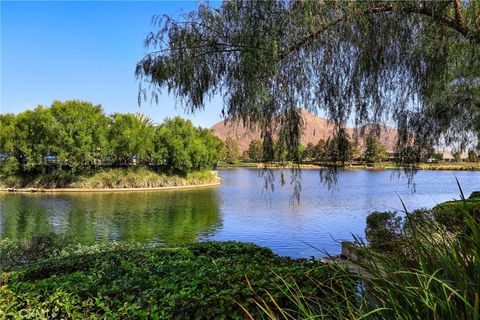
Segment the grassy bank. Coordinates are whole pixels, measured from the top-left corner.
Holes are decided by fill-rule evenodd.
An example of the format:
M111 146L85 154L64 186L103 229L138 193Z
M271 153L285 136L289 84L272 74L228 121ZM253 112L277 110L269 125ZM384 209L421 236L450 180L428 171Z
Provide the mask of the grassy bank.
M68 188L91 189L130 188L148 188L173 187L197 185L213 183L218 181L218 176L213 171L200 171L188 173L186 176L168 175L163 173L158 173L143 167L137 167L133 168L118 168L101 170L93 173L79 174L73 174L66 172L59 171L43 174L39 174L24 176L14 176L2 177L0 180L0 188Z
M480 163L478 162L460 162L458 163L423 163L419 165L419 169L424 170L463 170L467 171L468 170L472 170L476 171L480 170Z
M341 272L336 267L321 264L317 261L301 259L297 260L278 256L267 249L250 244L231 242L205 242L178 248L148 248L137 246L122 245L114 247L85 247L78 250L61 250L53 256L3 273L1 277L3 284L0 290L0 318L13 318L21 313L35 318L128 319L238 319L247 318L246 310L255 318L261 317L261 311L253 301L273 299L287 308L295 306L284 290L284 280L295 282L301 286L301 292L307 297L331 299L335 291L342 289L336 276ZM323 279L325 287L318 287L312 279ZM269 307L275 308L272 302Z
M224 169L233 168L245 168L262 169L266 168L271 169L287 169L291 168L312 169L318 169L323 167L316 164L297 164L293 162L285 162L279 163L281 162L272 163L274 162L266 163L259 162L239 161L232 162L219 162L218 168Z
M222 161L218 163L218 168L223 168L221 169L228 168L256 168L258 165L259 164L255 162L243 161L232 161L230 162Z
M421 163L416 166L416 169L421 170L448 170L469 171L480 171L480 162L456 162L450 163L444 162L446 163ZM384 163L383 166L387 169L403 169L403 167L396 165L392 163Z
M235 161L233 162L222 162L219 164L219 168L263 168L275 169L279 168L283 169L286 168L315 169L325 168L321 164L309 163L302 163L298 164L293 162L275 163L248 162L246 161ZM416 169L421 170L448 170L471 171L480 171L480 162L459 162L457 163L421 163L416 166ZM346 170L400 170L404 168L395 164L392 162L386 162L376 163L375 166L366 164L359 162L352 162L351 164L347 164L344 168Z

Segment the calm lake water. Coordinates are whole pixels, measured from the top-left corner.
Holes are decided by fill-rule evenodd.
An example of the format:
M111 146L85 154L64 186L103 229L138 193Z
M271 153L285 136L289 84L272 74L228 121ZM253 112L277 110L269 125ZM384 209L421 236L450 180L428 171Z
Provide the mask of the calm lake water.
M346 171L338 173L338 182L330 188L321 183L318 170L302 170L300 202L295 201L295 188L290 170L273 170L268 174L261 176L262 171L250 169L219 170L223 183L219 187L191 190L121 193L39 194L0 194L0 238L20 239L28 235L49 232L65 235L69 241L88 244L98 240L130 240L175 245L204 240L234 240L252 242L270 248L279 254L295 257L325 256L324 249L331 254L340 253L340 245L338 241L352 239L352 234L364 237L365 219L371 211L402 210L399 196L410 210L425 207L431 207L438 203L460 197L455 177L457 177L467 197L473 190L480 190L480 172L440 171L419 171L414 179L416 189L413 193L404 175L399 176L397 171ZM273 180L273 189L265 187L267 177Z

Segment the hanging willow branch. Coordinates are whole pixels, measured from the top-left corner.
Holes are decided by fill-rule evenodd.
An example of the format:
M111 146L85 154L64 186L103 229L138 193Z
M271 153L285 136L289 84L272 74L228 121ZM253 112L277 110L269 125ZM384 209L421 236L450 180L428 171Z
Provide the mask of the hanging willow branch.
M420 160L431 147L442 143L460 148L477 143L480 132L480 7L478 0L461 2L457 0L439 2L427 1L261 1L226 1L217 9L201 3L197 11L185 15L182 21L167 16L154 21L156 30L145 39L148 52L138 64L135 72L141 83L139 98L145 98L149 88L154 98L158 98L158 89L165 88L184 102L190 112L203 108L207 99L220 94L224 102L223 114L230 119L241 119L246 126L260 125L266 151L276 138L294 155L297 150L302 128L300 108L315 112L324 111L336 125L334 133L339 134L349 122L360 128L359 132L368 132L365 128L386 123L395 124L398 130L397 151L401 162L415 162Z

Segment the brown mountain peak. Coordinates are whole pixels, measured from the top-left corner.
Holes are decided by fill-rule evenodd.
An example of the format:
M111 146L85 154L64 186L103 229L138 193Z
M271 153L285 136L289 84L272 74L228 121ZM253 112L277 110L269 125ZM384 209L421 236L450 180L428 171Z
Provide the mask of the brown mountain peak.
M240 152L247 150L249 145L252 140L261 140L261 133L259 127L245 128L242 121L227 120L218 122L211 127L211 129L220 139L225 140L228 136L234 139L239 143ZM304 146L310 143L317 144L320 139L326 140L333 136L334 125L331 121L325 118L317 116L305 109L301 109L300 112L304 122L304 124L300 141ZM393 150L394 148L396 136L396 130L390 127L381 128L380 141L387 146L388 150ZM353 128L347 128L347 133L353 138Z

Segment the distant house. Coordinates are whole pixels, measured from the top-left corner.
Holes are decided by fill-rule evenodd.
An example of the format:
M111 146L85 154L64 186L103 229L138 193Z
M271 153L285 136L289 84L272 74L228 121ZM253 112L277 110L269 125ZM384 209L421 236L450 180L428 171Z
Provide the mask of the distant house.
M388 161L389 161L393 162L396 158L398 155L395 151L389 150L387 151Z
M453 155L450 151L446 152L442 152L442 160L446 162L453 162L455 159Z
M446 162L453 162L457 161L455 159L454 153L453 153L450 151L444 151L439 153L443 154L442 155L443 161ZM467 152L461 152L459 156L459 161L467 161L468 157L468 156Z

